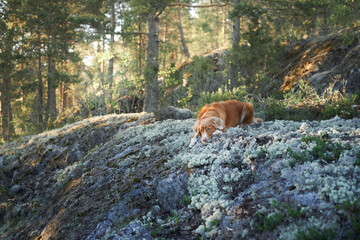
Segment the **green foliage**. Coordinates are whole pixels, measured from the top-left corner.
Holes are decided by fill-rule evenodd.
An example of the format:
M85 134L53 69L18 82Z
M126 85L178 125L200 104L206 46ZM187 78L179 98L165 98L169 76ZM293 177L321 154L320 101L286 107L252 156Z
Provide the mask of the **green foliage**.
M194 62L188 65L187 70L191 76L187 79L188 96L186 96L190 99L190 103L197 106L197 100L201 97L201 93L206 92L212 92L216 90L221 87L224 82L221 73L214 73L214 63L211 58L203 57L193 57Z
M219 88L217 91L213 92L203 92L199 100L199 106L202 106L209 103L227 100L234 99L236 99L243 102L246 95L246 88L234 88L233 90L229 91L225 85L225 87Z
M186 195L184 195L183 199L181 201L182 204L186 207L191 204L191 197Z
M284 221L285 216L284 215L282 212L271 215L263 216L262 215L258 213L258 217L261 218L262 218L262 222L261 226L260 224L255 225L261 230L266 231L273 230Z
M205 232L209 232L211 231L220 225L220 220L216 219L214 219L210 221L210 225L209 227L205 227Z
M162 229L163 228L161 225L159 226L153 230L151 232L151 236L156 239L160 239L161 238L157 238L157 237L159 233Z
M305 211L299 206L295 205L288 205L284 203L278 202L274 199L271 204L272 206L276 211L276 212L272 214L264 215L258 212L257 214L258 216L259 223L256 223L256 227L261 230L264 231L270 231L276 229L278 226L291 219L296 219L300 218L304 215Z
M294 159L288 163L290 167L294 167L296 163L302 164L303 163L312 160L322 159L329 163L338 160L341 154L345 150L349 150L352 148L348 145L343 145L340 143L334 143L330 140L321 135L319 136L314 136L309 135L302 137L301 141L307 143L315 142L315 146L312 148L311 152L307 152L304 150L300 153L294 152L290 147L287 149L288 155Z
M359 114L353 109L351 107L357 100L358 96L354 95L349 95L345 93L346 82L343 82L344 89L340 90L334 90L334 86L339 80L335 80L321 95L316 93L315 89L303 81L299 81L299 91L295 91L293 90L284 95L284 99L277 99L269 98L267 101L267 105L266 116L267 120L275 120L273 119L298 121L305 120L323 120L332 118L336 116L347 119L353 118Z
M311 158L311 156L304 150L300 153L295 152L289 147L287 150L288 154L293 158L293 160L289 162L289 166L292 167L294 167L296 163L297 163L301 164L306 162L310 160Z
M308 232L310 233L307 233L298 229L296 236L296 239L299 240L330 240L335 238L336 237L336 233L334 229L328 228L323 229L325 230L320 231L314 228L313 228Z
M351 203L352 202L347 201L336 207L336 209L341 210L343 211L347 218L347 219L351 226L351 229L347 231L347 236L351 239L359 239L360 233L360 199L356 199L355 201Z
M5 186L1 186L0 189L0 197L5 197L8 193L9 191L8 190Z
M180 211L173 210L173 216L169 216L168 219L171 221L175 221L173 222L179 223L180 221Z
M112 47L110 38L115 30L109 18L111 14L111 2L101 1L75 1L71 0L52 2L41 0L36 1L3 1L0 5L4 16L0 21L1 37L1 64L11 78L11 104L14 108L14 121L10 123L15 127L17 136L34 134L44 130L44 124L36 114L44 115L47 97L48 59L54 63L53 75L58 85L66 88L77 106L65 106L66 110L58 107L64 98L56 90L59 116L51 126L58 127L87 117L111 113L138 112L142 110L141 102L132 108L135 96L139 99L143 96L144 77L155 70L163 71L159 76L164 77L160 97L160 105L174 105L182 107L196 108L206 103L234 98L242 100L246 93L269 94L279 87L271 84L273 74L278 71L279 57L288 46L306 35L342 30L343 44L353 44L358 35L360 1L346 1L340 4L333 0L309 1L261 1L242 1L238 4L219 8L198 8L192 12L187 8L180 9L187 43L192 54L201 56L207 52L228 45L231 33L225 18L233 20L234 16L241 16L241 37L239 47L231 50L223 60L221 70L210 57L194 57L184 71L177 71L175 66L185 61L180 44L180 37L177 31L168 31L177 27L177 8L165 7L172 1L166 0L156 1L136 0L116 2L117 8L115 19L116 28L121 30L120 37ZM343 118L351 118L357 115L350 106L356 101L356 97L341 93L337 99L301 90L286 95L283 100L274 98L267 101L267 119L310 120L327 119L337 115ZM147 17L161 11L159 69L145 68L146 36L133 34L145 32ZM229 77L228 70L230 61L236 59L230 64L235 64L238 70L238 88L230 91L225 88L228 84ZM42 95L42 107L36 108L35 96ZM115 69L110 73L109 62L111 58L115 63ZM92 65L84 64L83 59L93 59ZM4 71L0 77L0 86L6 77ZM184 76L187 72L191 76Z

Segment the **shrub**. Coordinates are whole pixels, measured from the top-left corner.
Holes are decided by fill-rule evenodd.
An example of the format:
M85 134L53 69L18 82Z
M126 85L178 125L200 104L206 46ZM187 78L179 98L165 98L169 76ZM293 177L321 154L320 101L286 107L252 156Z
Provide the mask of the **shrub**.
M323 120L332 118L338 115L340 118L351 119L359 114L353 109L350 107L357 101L358 95L349 95L345 93L346 82L343 81L343 90L334 90L334 85L339 82L338 78L335 78L334 82L331 84L324 91L321 95L316 92L315 89L303 81L299 81L299 88L298 92L293 90L284 95L284 99L278 99L268 98L267 103L266 120L275 120L273 119L298 121L305 120Z
M233 99L236 99L243 102L245 98L246 94L246 88L235 88L229 92L226 86L220 88L215 92L203 92L199 100L199 106L203 106L210 103L215 102Z

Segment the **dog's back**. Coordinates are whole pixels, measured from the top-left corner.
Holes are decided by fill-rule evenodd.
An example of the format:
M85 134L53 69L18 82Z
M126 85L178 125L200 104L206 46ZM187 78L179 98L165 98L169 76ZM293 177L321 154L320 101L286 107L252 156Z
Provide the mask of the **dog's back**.
M240 124L251 124L253 121L254 113L252 104L248 102L244 103L236 100L226 100L228 101L215 102L210 104L206 104L200 111L198 115L197 119L202 119L211 116L215 115L220 118L225 122L225 128L234 127Z
M191 139L189 147L192 147L196 142L197 136L200 136L203 143L210 139L213 134L218 134L225 131L227 128L234 127L240 125L250 124L254 122L262 122L262 119L254 119L254 112L252 103L246 102L245 103L235 100L226 100L228 101L216 102L203 106L199 112L197 118L197 120L193 126L194 134Z

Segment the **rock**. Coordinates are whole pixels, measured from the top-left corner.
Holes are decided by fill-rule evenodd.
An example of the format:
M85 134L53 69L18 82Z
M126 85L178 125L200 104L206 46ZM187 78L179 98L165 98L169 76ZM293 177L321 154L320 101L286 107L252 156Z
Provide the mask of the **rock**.
M15 196L23 191L25 189L21 186L19 185L15 185L11 187L9 191L10 196L14 197Z
M360 141L360 119L344 120L338 117L323 121L308 121L304 123L289 121L269 121L262 124L232 128L220 135L212 138L207 145L195 144L191 150L188 146L195 119L158 121L145 125L139 125L150 115L130 114L126 115L112 115L92 118L44 133L0 146L0 156L4 159L3 168L10 166L13 171L8 174L0 170L0 201L2 221L1 237L5 239L149 239L155 238L170 239L296 239L297 229L307 232L314 228L321 232L326 228L333 228L337 235L336 239L347 239L346 232L352 229L350 214L336 208L344 202L360 199L360 170L359 163ZM285 218L274 229L265 231L258 227L264 224L264 219L280 212ZM333 145L319 148L319 142L303 136L317 136L321 134L326 145L331 141ZM321 148L331 152L335 146L336 159L323 159L319 156L335 156L333 152L321 154ZM300 208L305 213L296 219ZM290 155L289 148L296 154Z
M161 108L159 111L155 112L155 116L156 120L161 121L169 119L174 119L180 120L192 118L192 113L190 110L186 109L182 109L176 108L172 106L168 106Z
M152 240L151 232L139 221L133 221L135 222L131 222L130 224L123 228L115 235L113 239L116 240L125 240L123 239L130 240L136 240L140 239L147 240Z
M173 213L174 210L177 210L182 207L182 201L187 192L187 188L188 178L186 174L177 175L177 176L173 174L162 180L158 183L156 192L160 207L169 213Z

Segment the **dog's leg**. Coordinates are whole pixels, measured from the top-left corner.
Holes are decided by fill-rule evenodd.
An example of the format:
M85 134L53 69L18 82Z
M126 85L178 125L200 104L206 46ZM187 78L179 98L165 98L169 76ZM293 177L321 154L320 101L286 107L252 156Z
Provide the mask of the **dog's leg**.
M189 147L191 148L195 145L197 141L197 137L198 133L197 133L193 135L190 141Z

